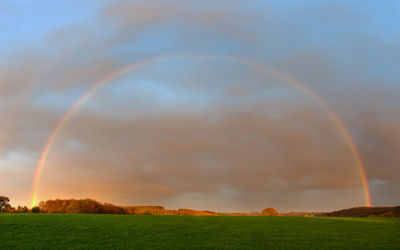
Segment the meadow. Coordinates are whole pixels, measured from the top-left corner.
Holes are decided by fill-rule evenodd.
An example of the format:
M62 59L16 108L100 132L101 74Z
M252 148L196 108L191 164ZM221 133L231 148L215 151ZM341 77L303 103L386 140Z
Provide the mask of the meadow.
M168 216L132 215L76 214L0 214L0 249L11 248L28 249L32 248L63 249L111 248L124 249L128 248L184 249L214 248L237 249L295 248L310 249L344 248L363 249L374 249L378 248L395 249L400 249L400 219L378 218L347 218L293 217L268 217L258 216L254 217L238 216Z

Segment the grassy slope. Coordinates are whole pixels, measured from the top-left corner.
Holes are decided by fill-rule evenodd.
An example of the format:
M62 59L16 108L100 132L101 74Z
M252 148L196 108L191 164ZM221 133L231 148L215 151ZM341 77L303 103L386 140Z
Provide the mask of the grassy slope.
M114 215L51 214L0 214L0 249L7 248L102 248L106 247L119 248L182 248L264 248L268 247L279 248L373 248L395 248L400 249L400 219L368 218L315 218L293 217L232 217L218 216L202 217L180 216L148 216Z

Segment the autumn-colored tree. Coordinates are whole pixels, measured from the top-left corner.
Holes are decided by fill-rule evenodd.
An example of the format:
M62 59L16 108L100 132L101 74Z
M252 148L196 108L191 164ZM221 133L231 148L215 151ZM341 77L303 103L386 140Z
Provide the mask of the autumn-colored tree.
M6 213L15 213L16 209L9 204L8 204L3 208L3 212Z
M124 209L120 207L114 205L110 203L104 203L103 208L103 209L102 213L107 214L124 214L126 213Z
M273 208L270 207L263 209L262 213L261 211L261 216L280 216L280 214Z
M16 208L15 212L18 213L26 213L30 210L26 207L28 206L20 206L20 205Z
M40 201L39 205L41 212L50 213L94 213L117 214L122 214L126 213L125 209L114 205L109 203L105 203L103 204L97 201L90 199L83 199L77 200L73 199L65 200L61 200L56 200Z
M167 211L161 206L126 206L121 208L125 209L124 210L126 214L146 215L165 215Z
M9 203L10 201L8 197L4 196L0 196L0 212L7 212L3 210L8 209L6 208L10 207Z

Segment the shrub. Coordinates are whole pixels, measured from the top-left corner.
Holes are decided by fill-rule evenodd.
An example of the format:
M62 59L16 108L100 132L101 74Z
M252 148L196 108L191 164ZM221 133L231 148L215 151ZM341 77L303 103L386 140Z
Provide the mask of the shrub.
M40 208L37 206L36 206L32 208L31 211L33 213L39 213L40 212Z

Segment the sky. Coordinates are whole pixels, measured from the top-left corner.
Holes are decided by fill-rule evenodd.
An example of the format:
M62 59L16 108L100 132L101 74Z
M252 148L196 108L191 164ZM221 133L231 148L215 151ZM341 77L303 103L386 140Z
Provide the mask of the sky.
M265 207L273 207L279 211L329 211L366 204L362 178L353 153L345 137L326 109L333 111L346 128L362 160L373 206L392 206L400 204L400 32L400 3L394 0L380 1L275 1L207 0L203 1L169 0L96 1L92 0L28 1L0 0L0 164L0 194L8 196L12 205L30 205L35 173L44 150L57 125L71 107L100 82L104 82L70 115L52 143L37 183L38 200L76 198L90 198L119 205L162 205L169 209L184 208L231 212L261 211ZM303 89L273 73L270 69L305 85ZM131 70L118 74L125 67L150 60ZM314 93L318 98L312 98L307 91Z

